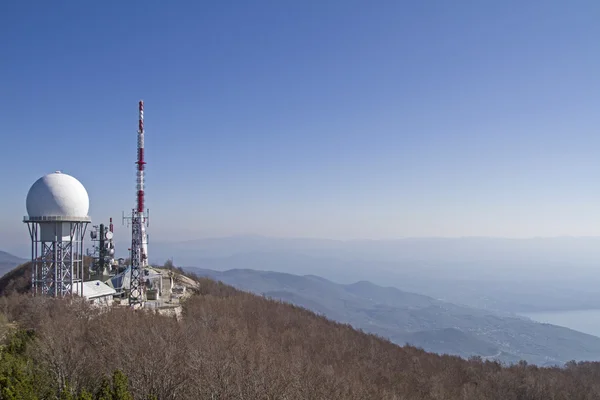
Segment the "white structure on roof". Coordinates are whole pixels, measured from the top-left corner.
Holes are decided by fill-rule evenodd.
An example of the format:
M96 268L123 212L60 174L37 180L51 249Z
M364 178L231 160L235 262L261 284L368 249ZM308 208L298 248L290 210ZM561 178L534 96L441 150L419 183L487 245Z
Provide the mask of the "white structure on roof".
M131 275L131 265L122 272L112 277L105 281L108 286L114 288L117 292L121 292L130 289Z
M108 286L114 288L118 293L131 290L131 266L130 266L122 272L112 277L105 281ZM162 295L163 288L162 281L163 274L162 273L151 268L146 268L144 271L142 276L144 281L145 288L154 289L158 290L160 295Z
M89 281L83 282L83 297L90 301L94 304L105 305L111 305L113 301L113 297L116 293L116 290L105 283L98 280ZM75 293L79 295L81 293L77 290L76 289ZM77 285L77 289L80 288Z
M90 219L88 215L89 205L89 198L87 192L81 183L72 176L57 171L39 178L31 187L26 198L26 206L28 215L23 220L28 226L32 243L31 251L32 269L32 287L34 294L57 296L65 296L74 294L82 284L83 272L84 234Z

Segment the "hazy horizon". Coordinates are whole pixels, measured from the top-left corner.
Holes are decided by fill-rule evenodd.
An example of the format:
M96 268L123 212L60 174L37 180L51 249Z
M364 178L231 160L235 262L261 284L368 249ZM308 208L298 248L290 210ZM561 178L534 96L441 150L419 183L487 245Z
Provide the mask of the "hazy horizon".
M167 239L158 241L161 245L167 244L181 244L205 241L225 241L231 239L259 239L281 241L310 241L319 242L342 243L346 244L355 243L389 243L407 241L428 241L435 240L448 241L471 240L507 241L514 242L530 242L538 240L559 240L563 239L580 240L596 240L600 241L600 236L571 236L567 235L559 236L506 237L496 236L415 236L384 238L354 238L350 239L301 236L269 236L265 235L248 233L249 234L234 234L218 236L201 236L179 240L171 240ZM30 241L25 224L25 236L18 238L20 241L0 249L16 256L28 258L30 248ZM115 236L115 242L120 248L116 250L119 253L123 251L122 246L130 240L130 232L124 228L117 227L115 231L126 234L123 236ZM91 242L86 234L85 243L91 246ZM93 221L90 226L100 224Z

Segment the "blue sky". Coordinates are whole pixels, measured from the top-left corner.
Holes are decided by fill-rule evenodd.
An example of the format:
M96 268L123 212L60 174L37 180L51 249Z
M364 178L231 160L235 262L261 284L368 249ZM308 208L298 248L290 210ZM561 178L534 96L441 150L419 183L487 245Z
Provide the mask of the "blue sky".
M0 162L5 190L0 197L0 239L10 248L28 242L28 233L21 220L28 188L40 175L59 169L76 177L86 186L91 198L90 216L99 223L134 207L137 100L145 100L147 172L147 202L153 218L149 233L156 241L251 233L275 236L338 238L390 238L412 236L517 236L600 235L600 51L600 3L593 1L372 1L152 1L52 2L40 1L4 2L0 7L0 136Z

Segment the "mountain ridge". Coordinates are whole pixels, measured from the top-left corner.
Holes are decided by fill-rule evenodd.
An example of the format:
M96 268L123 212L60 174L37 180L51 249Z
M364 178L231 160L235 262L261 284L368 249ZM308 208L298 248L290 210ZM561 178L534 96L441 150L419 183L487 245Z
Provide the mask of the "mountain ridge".
M133 312L124 306L101 310L83 301L13 294L4 297L0 321L0 331L10 334L0 336L0 342L8 356L0 358L0 378L12 388L27 390L28 398L68 398L89 399L95 397L129 398L194 399L199 398L393 400L401 399L446 400L484 400L527 399L586 400L600 397L598 382L600 363L568 363L561 368L541 368L522 362L506 366L482 356L466 360L460 357L434 354L412 346L400 346L296 306L242 291L210 279L188 276L191 295L182 304L181 319L149 312ZM434 340L452 335L459 341L466 338L458 329L449 328L427 334ZM181 270L170 268L177 276Z
M302 276L284 273L246 269L219 271L197 268L186 268L191 272L214 279L238 288L301 306L342 323L349 323L356 328L388 338L398 344L409 343L429 351L440 351L465 357L476 356L487 357L505 362L516 362L521 359L541 365L558 365L573 359L600 359L600 338L558 326L537 323L526 318L507 314L502 314L441 301L432 297L403 291L393 287L382 287L367 281L361 281L350 284L338 284L323 278L307 275Z
M10 271L17 266L27 261L19 257L13 255L5 251L0 250L0 277L4 275Z

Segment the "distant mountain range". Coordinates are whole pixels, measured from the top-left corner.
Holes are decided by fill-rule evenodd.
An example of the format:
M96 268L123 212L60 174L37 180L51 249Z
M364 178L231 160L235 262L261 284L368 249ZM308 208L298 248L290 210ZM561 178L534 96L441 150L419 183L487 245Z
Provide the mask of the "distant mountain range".
M299 276L292 274L241 269L222 271L194 268L185 268L191 272L224 282L240 289L289 302L304 307L334 320L351 324L356 328L388 338L398 344L410 343L430 351L458 355L465 357L476 356L508 362L516 362L521 359L540 365L560 365L571 360L600 360L600 338L561 327L534 322L525 318L452 304L423 295L401 291L392 287L383 287L363 280L352 284L338 284L314 275Z
M25 262L25 260L3 251L0 251L0 276L5 274L17 266Z
M348 241L309 239L286 239L255 236L238 236L168 243L154 241L150 245L150 260L160 264L173 256L175 265L221 270L248 268L305 275L310 274L321 276L336 282L347 283L366 280L382 285L392 285L406 291L419 293L457 304L464 304L472 307L519 313L567 310L600 309L600 275L597 268L600 263L600 238L569 237L520 239L484 238L419 238L392 240L352 240ZM127 248L127 242L120 247Z

